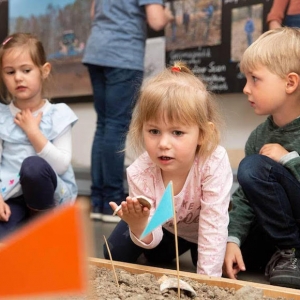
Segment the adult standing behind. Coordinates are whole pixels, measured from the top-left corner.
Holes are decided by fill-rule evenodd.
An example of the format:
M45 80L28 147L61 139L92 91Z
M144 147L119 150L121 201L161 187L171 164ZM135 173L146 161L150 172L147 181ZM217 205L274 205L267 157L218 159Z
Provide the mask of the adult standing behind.
M273 29L278 28L283 26L294 27L300 27L300 0L274 0L270 11L267 17L267 21L269 28L269 29Z
M124 151L126 134L131 118L131 112L135 102L135 95L142 83L144 66L145 43L147 36L147 22L154 31L160 31L173 17L170 11L164 8L162 0L93 0L91 8L92 26L91 33L88 39L83 58L83 62L88 68L93 90L94 100L94 105L97 115L97 122L92 149L91 173L92 181L91 192L92 210L91 217L107 222L117 222L119 217L111 215L110 200L119 204L125 199L123 185Z

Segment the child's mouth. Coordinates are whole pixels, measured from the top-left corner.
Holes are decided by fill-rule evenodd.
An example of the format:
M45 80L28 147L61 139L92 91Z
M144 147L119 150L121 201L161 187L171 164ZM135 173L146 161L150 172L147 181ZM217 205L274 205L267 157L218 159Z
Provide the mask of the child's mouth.
M173 158L166 156L161 156L160 159L163 160L170 160Z

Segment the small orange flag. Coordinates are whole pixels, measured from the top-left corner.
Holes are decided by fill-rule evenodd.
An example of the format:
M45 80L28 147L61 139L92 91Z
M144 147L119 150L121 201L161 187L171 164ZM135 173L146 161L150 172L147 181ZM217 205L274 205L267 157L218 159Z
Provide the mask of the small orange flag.
M4 297L35 296L48 295L46 296L61 295L73 295L86 292L87 286L87 246L83 228L83 215L82 206L76 204L62 206L53 210L38 218L1 241L3 244L0 248L0 300Z

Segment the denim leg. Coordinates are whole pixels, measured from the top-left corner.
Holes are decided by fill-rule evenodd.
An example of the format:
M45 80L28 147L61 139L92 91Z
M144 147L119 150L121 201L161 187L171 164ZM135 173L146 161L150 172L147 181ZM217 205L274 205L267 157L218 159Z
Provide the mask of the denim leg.
M89 70L94 94L94 104L97 115L97 126L92 149L92 201L94 206L99 205L102 213L111 214L111 209L108 203L113 201L119 204L124 200L124 193L123 182L125 153L124 152L126 136L131 118L132 111L136 98L136 94L142 82L143 73L142 71L87 65Z
M91 190L91 202L94 207L99 207L101 213L103 210L103 204L102 200L103 196L103 175L102 156L103 144L104 140L105 120L105 79L103 67L94 65L87 64L88 69L92 85L93 90L94 106L97 116L96 124L96 128L93 141L91 155L91 177L92 181Z
M161 241L155 248L151 249L144 249L144 254L148 261L152 263L161 264L172 262L176 257L175 239L175 235L163 228L163 237ZM191 257L194 265L198 264L197 263L198 257L197 244L192 243L182 238L178 237L178 254L179 256L186 252L186 251L191 250Z
M124 199L125 201L123 184L124 182L124 161L125 155L124 151L125 146L126 136L131 118L132 110L134 106L138 90L142 81L143 72L135 70L130 70L115 68L105 68L105 75L106 79L105 90L105 127L103 139L103 145L102 154L103 158L102 162L103 172L103 214L111 214L111 209L108 203L113 200L119 205Z
M6 204L9 206L11 211L11 215L8 221L9 222L1 221L0 222L0 239L2 239L8 235L13 232L22 225L29 219L29 210L24 200L23 196L20 196L15 198L11 198L6 201Z
M285 167L266 156L255 154L244 158L240 163L237 176L240 184L245 194L257 217L258 222L270 237L276 246L282 249L287 248L300 248L299 226L300 216L299 193L300 195L300 184L296 179Z
M28 207L37 210L44 210L55 207L54 194L55 190L57 186L57 175L49 164L43 159L37 156L28 157L23 161L20 172L20 183L22 187L23 195L25 201Z
M116 226L111 234L107 240L111 254L113 260L131 263L135 263L141 254L143 253L144 249L140 247L133 243L130 237L129 233L129 229L127 223L121 220ZM103 248L104 257L109 260L109 254L106 245L104 243Z
M283 23L284 23L285 26L290 27L300 27L300 14L295 14L297 15L286 15Z
M131 239L129 233L129 229L127 223L121 220L117 225L107 240L112 257L113 260L131 263L136 263L141 254L144 254L147 259L150 263L158 264L162 264L167 263L172 261L176 258L175 241L175 235L164 229L163 230L164 234L162 240L158 246L152 249L145 249L134 244ZM185 240L179 237L178 240L178 249L179 255L180 255L191 249L192 260L194 265L196 265L198 257L197 244L192 243ZM104 257L109 260L109 256L106 245L104 243L103 248Z

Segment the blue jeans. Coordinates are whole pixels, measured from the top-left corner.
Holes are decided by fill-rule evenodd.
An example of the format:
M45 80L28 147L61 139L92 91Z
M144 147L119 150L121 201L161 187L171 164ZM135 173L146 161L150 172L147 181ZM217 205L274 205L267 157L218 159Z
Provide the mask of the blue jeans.
M293 248L300 249L300 197L300 184L296 178L285 167L264 155L255 154L255 155L246 156L240 163L237 176L239 183L243 190L245 195L254 211L257 221L273 242L275 246L281 249L286 249Z
M54 193L57 186L57 176L53 169L45 160L37 156L32 156L26 158L23 162L20 171L20 183L22 188L23 194L17 197L8 199L5 203L10 207L11 215L8 222L0 221L0 239L1 239L21 226L34 216L42 212L55 207Z
M121 220L116 226L112 233L108 239L108 243L111 254L113 260L131 263L136 263L140 255L144 254L150 264L159 265L172 262L176 257L175 240L175 236L171 233L163 228L163 238L159 245L152 249L145 249L134 244L130 237L129 233L129 229L127 223ZM178 251L180 255L190 250L193 264L196 266L198 258L198 245L194 243L186 241L182 238L178 237ZM109 260L109 254L106 245L104 243L103 248L104 257Z
M97 121L92 150L91 173L92 180L91 195L92 205L99 208L100 213L109 214L113 213L108 202L113 201L119 204L125 199L123 185L124 177L124 161L125 155L124 151L126 136L131 118L132 110L134 106L137 93L142 83L143 75L143 71L97 66L98 65L85 64L88 68L93 90L94 98L94 105L97 115Z
M291 27L300 27L300 14L296 14L298 15L286 15L286 16L283 23L284 23L284 26Z

